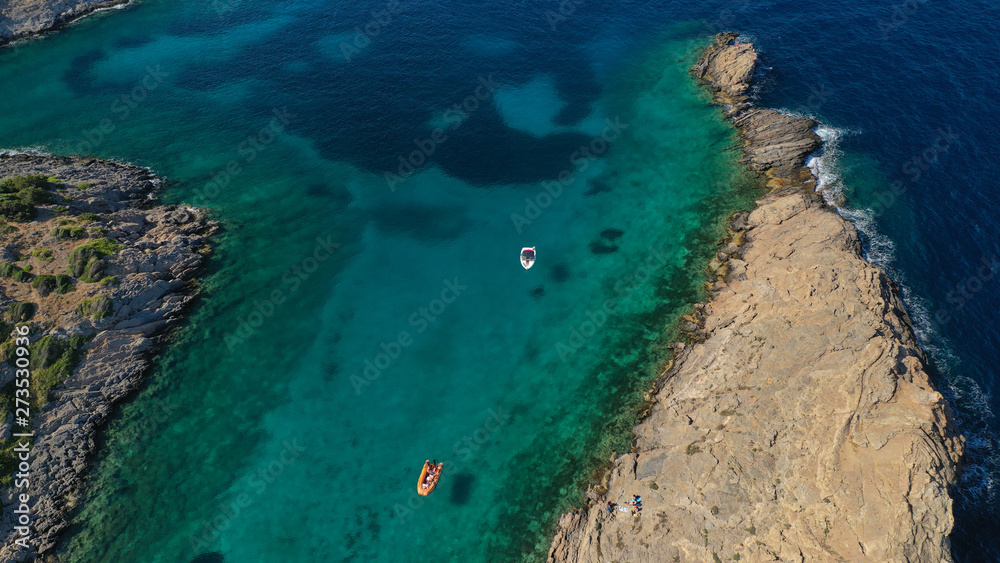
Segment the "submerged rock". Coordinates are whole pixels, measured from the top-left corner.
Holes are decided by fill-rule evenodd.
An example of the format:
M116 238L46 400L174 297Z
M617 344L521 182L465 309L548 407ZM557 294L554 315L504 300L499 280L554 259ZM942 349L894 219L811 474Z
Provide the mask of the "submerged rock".
M570 271L568 266L562 262L557 264L553 265L550 271L550 276L553 281L560 283L567 281L570 276Z
M588 246L592 254L599 255L610 254L619 250L618 245L606 243L602 240L590 242Z
M624 231L619 229L614 228L610 228L604 230L600 233L601 237L609 241L614 241L624 235Z
M191 561L191 563L224 563L225 559L224 555L220 552L210 552L198 556Z

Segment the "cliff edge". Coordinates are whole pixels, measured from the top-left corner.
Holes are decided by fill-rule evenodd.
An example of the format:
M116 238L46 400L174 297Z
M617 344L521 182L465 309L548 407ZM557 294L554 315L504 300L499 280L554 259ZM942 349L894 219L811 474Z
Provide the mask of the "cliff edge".
M933 387L896 287L881 269L863 260L857 230L822 201L805 158L821 146L811 119L753 107L747 96L757 57L751 44L737 43L735 34L719 34L691 72L710 89L740 132L747 166L766 176L769 190L752 212L734 216L730 242L711 265L717 274L708 303L697 305L692 319L698 326L659 382L649 416L636 427L633 451L614 460L612 470L588 492L588 505L561 517L549 554L549 562L648 561L876 561L951 562L949 535L954 524L949 488L954 481L964 442L955 432L948 404ZM605 507L609 501L624 505L634 494L642 497L642 511L637 515Z

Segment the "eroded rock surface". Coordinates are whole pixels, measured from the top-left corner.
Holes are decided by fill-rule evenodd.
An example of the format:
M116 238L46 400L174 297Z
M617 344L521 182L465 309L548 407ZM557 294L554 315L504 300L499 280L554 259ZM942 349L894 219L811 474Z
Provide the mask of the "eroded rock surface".
M803 159L820 145L811 120L750 107L744 96L756 57L750 44L736 45L734 34L723 34L706 51L692 72L712 89L717 101L738 105L728 110L743 139L748 167L766 174L771 190L750 213L735 217L732 240L713 264L719 274L708 303L698 306L692 318L701 324L660 382L649 417L637 426L634 451L615 459L609 476L590 490L588 506L562 516L549 556L550 562L647 561L877 561L938 563L952 560L948 538L953 526L951 488L964 442L954 432L949 407L933 386L896 288L883 271L862 259L857 231L822 201ZM609 500L621 504L639 494L644 508L639 516L604 509Z

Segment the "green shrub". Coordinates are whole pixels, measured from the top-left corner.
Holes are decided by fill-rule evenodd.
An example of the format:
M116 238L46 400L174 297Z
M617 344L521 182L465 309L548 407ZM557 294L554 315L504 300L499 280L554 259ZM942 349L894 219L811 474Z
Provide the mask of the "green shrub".
M17 231L17 228L4 222L0 222L0 235L6 235L11 234Z
M12 439L0 445L0 476L0 486L5 488L10 487L14 484L14 474L17 472L19 464L18 452L14 451L18 446L18 442ZM9 393L13 395L13 389L14 381L10 383L11 389Z
M102 254L101 256L113 254L123 248L123 245L114 242L108 239L98 239L100 240L95 240L79 247L75 250L85 247L89 247Z
M84 189L84 190L92 188L95 184L91 182L84 182L77 185L78 189Z
M70 254L68 261L68 272L86 282L93 282L98 280L104 264L102 258L108 255L113 254L123 247L107 239L98 239L76 247Z
M29 346L30 355L34 369L40 369L52 366L59 358L65 349L66 340L51 336L44 336Z
M55 228L50 232L50 236L60 239L82 239L87 238L88 234L86 229L76 226L60 226Z
M59 221L59 225L63 226L68 225L74 225L76 222L76 220L71 218L66 218L68 219L62 219Z
M104 259L95 259L87 262L83 272L80 277L80 280L89 283L97 282L102 276L105 263Z
M36 311L37 308L35 304L28 302L14 302L6 313L7 318L14 322L22 322L31 319Z
M97 221L101 221L104 219L100 215L93 213L89 212L85 212L78 215L77 217L80 221L89 222Z
M36 188L45 189L49 188L49 180L43 175L25 175L6 178L0 181L0 193L17 193L32 187Z
M0 182L0 216L12 221L25 222L33 219L38 215L34 204L45 204L54 202L50 190L50 184L47 178L41 175L29 175L6 178Z
M43 249L37 249L32 252L33 256L41 260L46 262L50 262L54 260L54 258L51 250L42 248Z
M18 197L22 202L30 204L44 204L53 203L54 200L52 195L49 191L36 187L30 187L22 190L18 193Z
M67 293L73 289L72 277L61 274L54 275L44 274L36 276L32 282L31 286L37 291L40 296L44 297L53 292L61 294Z
M51 391L63 382L73 371L83 356L83 349L87 341L86 337L79 336L68 339L61 339L50 336L44 336L29 347L33 370L32 377L32 389L35 409L38 410L51 399Z
M0 360L13 366L13 362L16 358L15 351L16 347L13 340L9 340L0 345Z
M62 180L60 178L53 176L51 176L47 178L47 182L51 184L61 184Z
M60 205L58 206L53 207L53 211L57 213L62 214L68 213L69 209L65 206Z
M10 221L17 222L27 222L33 220L37 215L37 209L33 205L19 201L0 201L0 218Z
M98 319L106 317L111 314L113 307L112 299L104 295L98 295L91 298L84 299L78 307L77 312L83 316L89 317L93 319Z
M99 286L109 286L113 285L117 286L119 284L119 280L117 276L108 276L103 278L99 282Z
M0 277L11 279L20 282L26 282L32 280L32 275L16 265L8 263L0 263Z

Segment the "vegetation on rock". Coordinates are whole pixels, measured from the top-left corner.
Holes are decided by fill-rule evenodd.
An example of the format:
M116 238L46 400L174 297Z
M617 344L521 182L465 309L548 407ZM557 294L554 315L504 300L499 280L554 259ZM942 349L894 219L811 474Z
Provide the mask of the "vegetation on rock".
M98 319L106 317L112 313L112 300L108 297L104 295L98 295L91 298L84 299L78 307L77 312L82 315L94 319Z
M68 261L68 273L78 278L82 281L90 283L98 281L104 265L102 258L108 255L113 254L123 247L107 239L98 239L76 247L70 254Z
M43 175L26 175L24 176L17 176L0 180L0 218L16 222L25 222L33 220L37 215L36 204L47 204L53 202L49 180Z
M35 304L30 302L15 302L10 307L6 313L6 317L13 322L21 322L29 320L32 318L37 308ZM3 328L7 328L6 333L9 333L9 328L5 324Z
M46 262L50 262L54 260L54 257L50 249L40 248L32 251L32 256Z
M7 263L0 263L0 277L11 279L20 282L26 282L31 281L32 275L25 270L13 264Z
M52 390L62 383L72 372L83 356L83 349L87 342L87 337L79 336L63 339L52 336L44 336L29 346L30 356L32 360L32 398L34 411L40 410L42 406L50 400Z
M73 281L71 277L66 275L60 274L53 275L47 274L43 274L35 277L31 284L32 288L43 298L53 292L60 294L64 294L73 290Z
M60 239L82 239L87 238L88 234L86 229L76 226L60 226L55 228L50 232L50 236Z

